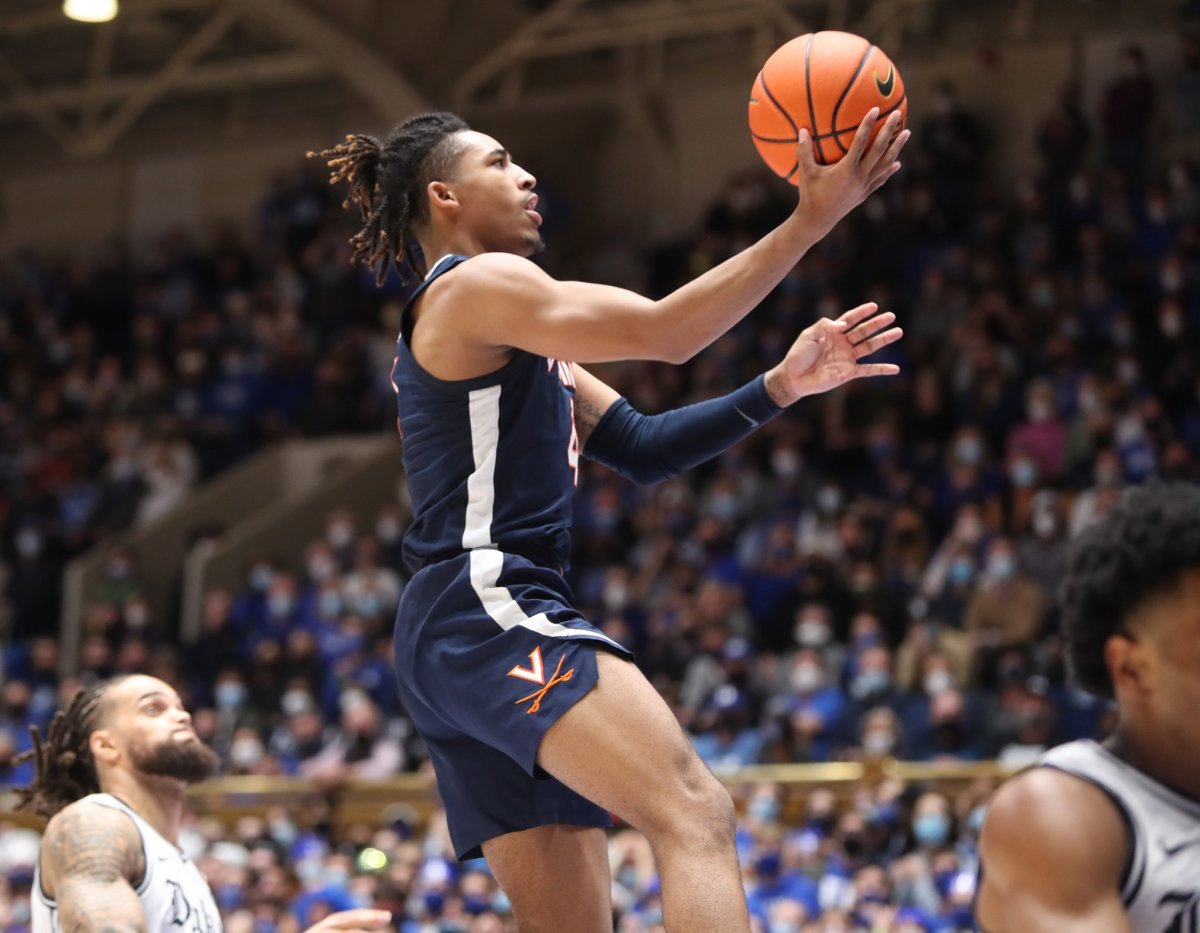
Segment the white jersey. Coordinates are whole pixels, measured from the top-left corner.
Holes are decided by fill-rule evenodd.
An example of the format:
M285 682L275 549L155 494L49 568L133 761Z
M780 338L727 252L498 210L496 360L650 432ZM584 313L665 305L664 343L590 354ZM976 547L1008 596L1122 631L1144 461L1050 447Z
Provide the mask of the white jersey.
M210 888L195 864L125 804L111 795L102 793L88 796L79 801L117 809L129 815L140 833L144 852L145 874L135 889L143 907L147 933L222 933L221 919ZM61 933L57 903L45 894L40 882L40 858L33 884L31 909L32 933Z
M1200 803L1181 796L1136 769L1093 740L1071 742L1051 749L1039 759L1039 765L1057 769L1088 781L1106 792L1123 816L1128 827L1129 855L1120 892L1132 927L1137 933L1200 933Z

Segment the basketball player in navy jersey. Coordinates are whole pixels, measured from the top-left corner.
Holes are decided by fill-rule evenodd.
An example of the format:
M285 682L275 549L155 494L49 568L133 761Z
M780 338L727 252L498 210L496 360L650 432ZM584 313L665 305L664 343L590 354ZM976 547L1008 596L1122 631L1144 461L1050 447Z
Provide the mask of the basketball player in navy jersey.
M568 563L571 501L581 453L640 483L657 482L718 455L797 400L865 376L894 374L896 366L860 362L900 337L893 315L868 304L805 329L779 365L727 396L647 418L579 364L637 358L681 363L710 344L751 311L814 244L899 168L896 158L908 135L893 114L871 142L879 113L869 113L846 158L832 167L817 166L807 134L798 144L799 207L766 237L658 302L615 287L554 280L526 258L541 249L535 181L496 140L444 112L416 116L399 125L383 143L361 134L322 154L360 212L365 226L353 239L356 259L375 268L379 279L403 261L425 275L404 309L393 376L414 518L403 545L414 574L398 609L395 653L403 703L430 751L458 856L484 855L512 902L521 930L596 933L613 929L604 827L611 810L643 832L654 847L661 876L666 924L671 930L731 933L750 928L734 845L735 814L728 794L695 754L668 707L630 660L630 653L578 614L562 574Z
M1117 505L1074 542L1063 587L1063 623L1075 679L1088 691L1116 700L1118 719L1114 734L1102 744L1087 740L1059 746L1001 788L989 808L981 835L981 881L977 906L978 927L987 933L1192 933L1200 932L1200 489L1184 484L1164 484L1127 491Z

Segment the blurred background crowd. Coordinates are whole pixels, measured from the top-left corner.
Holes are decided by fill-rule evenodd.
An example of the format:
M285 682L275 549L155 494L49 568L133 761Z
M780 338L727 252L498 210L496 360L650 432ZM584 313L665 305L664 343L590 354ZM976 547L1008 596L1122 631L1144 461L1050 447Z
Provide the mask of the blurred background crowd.
M905 155L905 171L821 242L744 323L684 367L629 362L596 369L645 413L724 393L777 362L804 326L870 299L897 313L907 336L885 355L904 375L801 402L742 445L700 469L655 487L637 488L591 463L581 469L570 580L584 612L632 650L714 771L793 761L996 759L1018 767L1059 741L1104 735L1111 711L1068 684L1054 598L1068 540L1107 508L1122 486L1161 477L1196 480L1200 425L1200 176L1185 150L1151 137L1162 95L1133 46L1099 113L1086 113L1070 87L1036 134L1041 174L1004 185L988 157L988 126L944 85ZM251 562L240 590L207 593L199 642L183 646L142 597L136 552L115 550L85 615L81 678L60 678L57 623L64 562L121 528L154 520L201 482L283 436L395 430L389 373L404 288L394 276L381 291L348 261L346 217L311 164L281 177L258 206L256 233L177 231L145 251L110 243L94 263L23 252L0 261L0 624L6 634L0 700L0 784L25 784L32 771L12 759L86 677L144 670L177 684L229 775L302 775L334 790L348 779L427 770L429 762L398 701L391 668L391 624L407 576L398 548L409 515L404 502L382 504L371 527L335 511L322 538ZM778 785L742 786L739 845L756 922L764 933L969 930L978 834L989 784L948 797L890 779L839 806L832 792L809 794L798 817L787 819ZM506 901L481 863L454 864L440 820L330 835L327 803L243 820L231 836L210 820L193 820L185 844L211 879L231 932L272 933L359 901L394 909L401 932L514 930ZM733 178L694 236L642 252L615 235L585 257L544 257L552 271L663 294L753 242L793 209L788 186L754 171ZM610 846L618 930L655 931L662 916L650 851L637 834L618 829ZM36 835L0 823L0 926L24 931Z

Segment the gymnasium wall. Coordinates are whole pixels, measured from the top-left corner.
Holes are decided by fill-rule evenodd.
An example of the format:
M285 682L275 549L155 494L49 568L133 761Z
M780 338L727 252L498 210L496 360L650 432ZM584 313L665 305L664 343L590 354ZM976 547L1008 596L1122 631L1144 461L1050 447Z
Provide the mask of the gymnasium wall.
M479 126L499 137L551 187L570 203L573 216L588 216L596 230L620 229L641 241L665 237L693 226L731 172L759 164L746 130L745 106L755 64L740 56L671 72L661 93L646 106L607 108L605 120L595 120L596 107L494 115ZM297 166L305 149L332 140L347 129L387 130L360 116L347 116L345 126L272 131L269 138L190 138L185 135L149 155L115 157L99 161L68 161L59 157L4 172L0 184L0 250L27 245L56 248L94 244L115 233L142 240L178 224L202 228L221 219L251 225L257 205L276 170ZM896 55L910 93L910 123L919 134L934 82L947 77L957 86L961 101L985 121L992 141L989 154L1009 179L1034 169L1031 141L1037 122L1054 104L1065 81L1079 73L1088 110L1094 114L1103 89L1116 67L1119 49L1129 39L1100 36L1073 43L1011 45L984 53L975 48L942 50L937 56ZM1176 59L1177 40L1168 33L1136 37L1149 51L1151 68L1161 76L1168 75Z

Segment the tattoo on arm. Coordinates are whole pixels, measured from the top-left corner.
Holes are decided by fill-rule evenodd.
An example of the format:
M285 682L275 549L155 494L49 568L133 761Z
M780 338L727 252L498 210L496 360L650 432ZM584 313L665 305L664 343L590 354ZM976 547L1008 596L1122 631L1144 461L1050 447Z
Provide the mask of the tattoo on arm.
M766 373L764 383L767 393L778 407L786 408L793 404L797 399L787 387L782 377L777 370L773 369Z
M144 851L137 828L126 814L96 805L72 805L54 818L48 826L42 844L43 869L52 881L63 933L146 933L145 915L134 887L146 871Z
M581 450L586 444L587 440L605 413L588 398L577 394L574 403L576 430Z

